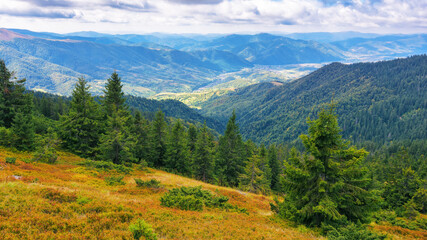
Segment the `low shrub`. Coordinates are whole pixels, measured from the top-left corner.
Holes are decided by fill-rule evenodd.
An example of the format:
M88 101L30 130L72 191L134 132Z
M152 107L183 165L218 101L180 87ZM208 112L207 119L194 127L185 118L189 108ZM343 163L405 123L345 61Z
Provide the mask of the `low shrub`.
M104 179L107 184L107 185L111 186L124 185L127 183L123 182L124 176L109 176L111 177L107 177Z
M144 181L140 179L136 179L136 177L134 180L138 187L153 188L160 188L161 186L160 184L161 182L155 179L147 180L149 181Z
M6 163L11 164L15 164L16 160L16 158L12 157L6 157L5 161L6 159Z
M132 170L132 168L117 164L111 163L113 162L99 161L87 160L78 164L86 167L93 168L105 171L114 170L127 174L131 172Z
M75 193L62 192L58 190L49 188L46 188L41 191L42 197L50 200L62 203L67 202L67 203L74 202L77 200L77 197Z
M361 224L350 223L343 226L336 228L333 227L329 225L325 226L324 224L322 227L323 229L327 229L327 236L329 240L379 240L386 239L387 235L378 234L374 232L371 231Z
M204 207L213 208L218 208L247 213L246 209L242 208L239 208L228 203L228 197L224 196L218 196L213 195L210 191L206 190L202 190L201 186L198 187L187 187L175 188L171 190L163 196L161 198L161 205L168 207L172 207L177 208L184 210L202 211Z
M138 219L137 221L129 226L129 230L131 231L134 238L134 239L138 240L142 238L140 237L144 237L147 240L155 240L158 238L157 237L152 228L151 225L147 224L144 220Z

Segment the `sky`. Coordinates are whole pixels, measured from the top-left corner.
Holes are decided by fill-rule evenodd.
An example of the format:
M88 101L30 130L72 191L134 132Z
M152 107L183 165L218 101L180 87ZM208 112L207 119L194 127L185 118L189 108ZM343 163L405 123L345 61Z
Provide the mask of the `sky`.
M376 33L427 33L427 0L268 0L0 0L0 28L16 28L50 32L65 33L81 31L93 31L107 33L150 33L155 32L178 33L238 33L279 32L285 33L300 32L330 32L353 31Z

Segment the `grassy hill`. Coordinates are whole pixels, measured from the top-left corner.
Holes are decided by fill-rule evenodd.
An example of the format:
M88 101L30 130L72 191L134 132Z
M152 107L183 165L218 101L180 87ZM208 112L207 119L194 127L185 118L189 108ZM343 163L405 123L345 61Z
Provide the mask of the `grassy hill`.
M138 219L142 219L152 226L159 239L324 239L318 233L301 226L292 226L287 222L276 217L270 210L269 202L272 202L272 197L248 193L224 187L220 187L153 169L141 170L135 167L129 172L111 169L107 171L97 168L83 166L86 160L71 154L61 152L58 162L54 165L28 162L33 157L28 153L18 153L5 148L0 148L0 239L133 239L128 226ZM188 211L165 207L160 204L160 199L168 190L183 186L192 187L199 186L215 194L228 197L230 204L247 209L247 213L239 213L225 210L208 208L201 211ZM377 232L387 233L390 239L421 239L427 237L427 232L422 230L411 230L383 223L370 225ZM155 179L161 182L161 188L140 188L135 183L134 178L145 180ZM6 157L13 157L17 159L15 164L5 163ZM121 184L111 185L112 179L122 177Z
M24 163L25 159L30 159L31 155L24 153L14 153L7 149L0 148L0 239L25 239L29 238L46 239L131 239L131 233L127 227L138 218L143 219L151 225L160 239L285 239L322 239L319 235L306 229L298 229L290 227L283 221L273 216L269 206L271 198L213 185L152 169L145 171L135 169L127 174L115 171L104 171L77 165L85 160L67 153L61 153L58 164L52 165L37 163ZM175 209L161 206L159 198L170 189L182 186L201 186L217 195L227 196L231 204L247 209L248 214L216 209L207 209L200 212ZM158 179L163 187L156 189L138 188L133 178L139 178L143 180ZM124 185L111 186L104 180L114 176L123 176ZM17 157L16 164L5 164L5 157Z

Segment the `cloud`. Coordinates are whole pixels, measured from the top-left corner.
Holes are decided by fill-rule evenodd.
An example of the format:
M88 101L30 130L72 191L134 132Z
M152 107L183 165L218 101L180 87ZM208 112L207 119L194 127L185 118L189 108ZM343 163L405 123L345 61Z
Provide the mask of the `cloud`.
M0 14L11 16L22 17L26 17L45 18L49 18L56 19L60 18L67 19L74 18L76 15L76 13L72 11L60 11L42 10L38 9L26 10L2 10L4 9L0 10Z
M36 6L45 7L71 7L75 5L76 4L72 1L68 0L20 0L20 1L29 3Z
M167 1L177 3L184 4L188 4L192 5L196 4L200 5L209 4L218 4L224 1L222 0L169 0Z
M135 1L129 0L110 0L105 3L105 5L114 8L122 10L141 12L148 11L153 11L155 8L146 1L139 1L133 0Z

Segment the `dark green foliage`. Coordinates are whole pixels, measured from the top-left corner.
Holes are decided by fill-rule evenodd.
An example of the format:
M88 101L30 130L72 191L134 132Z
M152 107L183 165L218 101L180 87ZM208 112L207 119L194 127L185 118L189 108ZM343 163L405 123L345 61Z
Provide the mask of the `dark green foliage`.
M198 134L197 131L196 126L195 128L194 124L190 124L189 128L188 129L188 135L187 133L188 139L188 146L190 153L194 153L195 149L196 149L197 135Z
M277 157L277 152L276 147L274 144L269 147L267 156L268 160L268 163L271 169L271 181L270 186L271 190L276 191L280 190L280 179L279 177L282 170L281 168Z
M124 185L127 183L123 182L124 176L109 176L111 177L107 177L104 179L107 184L107 185L111 186Z
M137 240L141 239L143 237L147 240L155 240L157 239L157 235L154 232L151 226L152 225L147 224L144 220L138 219L137 221L129 226L129 229L132 233L134 239Z
M195 144L195 148L193 154L194 174L196 178L206 182L212 180L214 176L214 148L215 146L213 142L213 136L205 124L199 132L197 136L197 140ZM190 132L190 127L189 132Z
M262 161L260 155L254 155L250 157L246 163L243 174L240 174L239 179L239 186L242 190L254 193L260 193L267 194L270 189L270 185L267 177L265 172L261 170L262 166Z
M177 120L172 127L171 131L169 135L167 143L166 160L166 167L170 169L185 175L187 176L191 176L192 169L191 168L192 163L191 162L189 149L187 143L187 135L181 121Z
M201 186L197 187L187 187L175 188L171 190L163 196L162 196L160 200L162 206L177 208L184 210L201 211L206 207L209 208L216 208L227 209L236 211L241 212L246 212L246 209L241 209L232 205L228 203L228 198L224 196L218 196L213 195L210 191L206 190L202 190Z
M243 172L245 156L244 151L244 147L243 143L238 127L236 123L236 116L234 110L232 115L228 121L224 135L220 137L219 142L217 153L217 157L216 166L217 176L221 185L238 186L238 179L239 175Z
M158 167L164 167L166 158L166 147L167 149L166 140L166 131L167 123L165 122L164 115L162 111L157 111L155 118L151 125L150 136L150 151L149 155L148 162L151 166Z
M140 179L136 179L136 177L134 180L138 187L149 188L158 188L162 187L160 185L161 182L155 179L151 179L147 181L144 181Z
M329 240L379 240L386 239L387 236L385 235L378 234L367 229L362 225L360 223L358 224L353 223L349 223L344 226L343 226L336 228L330 226L326 227L328 232L327 236Z
M309 127L309 135L302 135L301 138L308 153L303 156L299 155L295 149L292 150L290 158L285 163L285 171L282 183L287 195L284 202L278 206L279 214L283 216L304 224L319 226L325 223L332 223L341 222L347 219L351 221L366 220L370 213L375 207L375 197L367 188L371 180L365 176L367 169L361 167L362 162L367 153L364 149L357 149L341 139L340 132L332 104L329 109L323 109L316 120L308 121Z
M49 129L47 134L46 135L41 137L42 138L38 141L39 145L33 157L33 161L39 162L43 162L51 164L55 163L58 157L56 150L59 144L59 141L56 133L51 129Z
M149 134L150 126L148 121L142 117L141 112L137 111L134 118L133 119L133 123L131 127L130 126L130 131L134 138L135 143L133 147L133 154L135 158L138 163L146 164L146 162L149 156Z
M19 109L15 114L12 124L11 131L13 135L13 145L16 149L29 151L34 149L35 135L34 127L31 112L25 112Z
M127 174L131 172L132 170L132 168L121 165L115 164L111 162L87 160L78 164L86 167L98 169L104 171L117 170L115 171L121 172Z
M12 157L6 157L5 161L7 162L5 163L11 164L15 164L16 160L16 158Z
M105 108L106 112L108 116L112 116L113 112L118 111L125 110L125 104L124 106L125 101L124 94L122 90L123 85L121 83L121 79L115 71L108 80L107 78L107 82L105 86L103 104Z
M94 100L94 99L89 92L89 87L85 79L79 78L78 82L77 82L73 91L70 109L68 113L60 117L60 136L62 140L62 145L68 150L78 155L85 157L94 157L96 154L100 136L104 127L101 121L101 115L98 104Z

